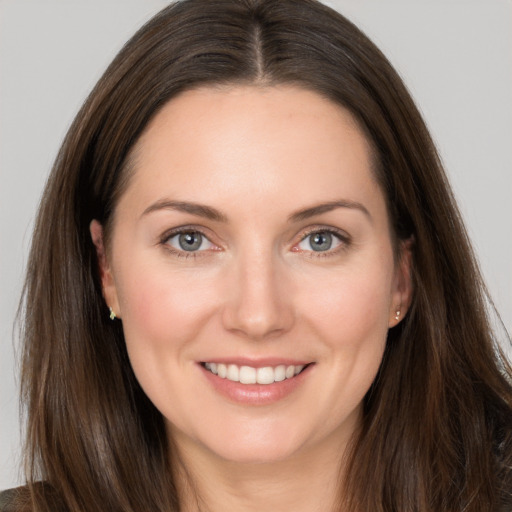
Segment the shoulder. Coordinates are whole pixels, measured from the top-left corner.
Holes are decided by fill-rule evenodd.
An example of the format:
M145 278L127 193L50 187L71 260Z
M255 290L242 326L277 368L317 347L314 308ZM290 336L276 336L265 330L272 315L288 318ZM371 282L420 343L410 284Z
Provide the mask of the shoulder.
M27 487L20 487L11 489L0 492L0 512L22 512L29 511L28 505L29 503L29 492Z
M34 482L33 484L18 487L0 492L0 512L33 512L34 500L42 507L37 510L47 510L53 512L69 512L68 509L59 498L52 486L44 482Z

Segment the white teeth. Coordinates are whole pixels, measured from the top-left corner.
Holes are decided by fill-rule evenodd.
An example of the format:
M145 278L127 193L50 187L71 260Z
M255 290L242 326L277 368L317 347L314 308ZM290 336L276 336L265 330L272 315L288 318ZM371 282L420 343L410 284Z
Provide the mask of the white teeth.
M261 367L263 368L258 368L256 374L256 380L258 384L270 384L274 382L275 380L275 373L273 368L271 367Z
M284 365L280 365L274 369L275 378L275 381L278 382L285 380L286 376L286 366Z
M231 364L227 366L227 373L226 377L228 380L235 381L239 381L239 370L238 366Z
M248 366L241 366L240 369L239 377L239 382L243 384L255 384L256 382L256 369Z
M233 364L212 363L206 362L203 367L221 378L226 378L231 381L238 382L245 384L271 384L275 382L280 382L292 378L300 373L304 369L305 365L279 365L275 367L265 367L255 368L248 366L240 366Z
M218 376L222 378L226 378L227 374L227 366L223 364L219 363L218 365L217 363L217 372Z
M205 363L205 368L211 371L212 373L217 374L217 364L215 363Z

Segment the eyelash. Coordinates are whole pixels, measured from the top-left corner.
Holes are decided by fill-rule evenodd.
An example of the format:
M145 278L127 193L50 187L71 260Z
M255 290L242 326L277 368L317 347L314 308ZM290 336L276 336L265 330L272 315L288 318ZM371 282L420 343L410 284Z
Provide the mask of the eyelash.
M315 258L322 258L336 256L341 252L347 250L351 244L352 241L350 236L346 232L330 227L323 227L314 227L307 231L301 238L299 242L294 245L295 248L306 239L316 234L328 234L334 236L340 243L338 247L324 251L312 251L296 249L296 252L302 252L306 257Z
M293 247L292 250L303 253L305 256L313 258L324 257L328 257L336 255L340 252L348 249L351 244L351 237L343 231L332 228L314 227L307 231ZM184 226L170 230L164 233L160 240L160 244L168 251L178 258L195 258L204 256L205 250L201 251L193 251L177 250L168 243L174 237L183 234L199 234L208 240L211 244L215 245L203 231L194 226ZM313 251L294 249L297 246L309 237L317 234L328 234L334 236L341 244L333 250L329 249L325 251Z
M194 226L183 226L181 227L172 229L172 230L165 232L162 236L160 240L160 244L169 252L173 255L179 258L196 258L205 255L200 253L208 252L206 251L190 251L180 250L176 249L169 244L169 241L174 237L183 234L199 234L210 242L214 245L210 240L208 236L200 229Z

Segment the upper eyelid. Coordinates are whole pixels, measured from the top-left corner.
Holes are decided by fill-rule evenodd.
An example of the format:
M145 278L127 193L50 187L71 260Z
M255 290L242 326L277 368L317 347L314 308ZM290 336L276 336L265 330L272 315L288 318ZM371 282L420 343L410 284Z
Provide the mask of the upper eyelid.
M316 257L314 258L333 256L344 250L347 250L352 243L352 238L346 231L332 227L328 227L316 226L318 227L313 227L301 235L301 238L291 246L292 252L299 252L310 257ZM305 249L298 248L299 244L300 244L310 236L317 233L327 233L331 234L337 238L339 242L339 246L323 251L316 251Z
M313 226L309 226L300 230L300 238L293 243L293 247L309 236L316 233L325 232L330 233L339 238L344 243L351 243L352 238L346 231L332 226L320 225ZM211 236L207 232L208 230L196 225L185 225L181 226L175 227L164 232L160 237L160 243L164 243L174 236L184 233L198 233L205 237L212 244L217 246L220 245L213 241ZM293 237L296 239L297 235Z
M216 252L219 248L218 244L212 241L210 237L197 227L181 226L179 227L170 229L162 234L159 240L159 245L163 246L165 250L170 252L177 257L185 257L187 258L191 257L196 258L207 256L203 253ZM173 238L184 233L198 233L206 239L213 247L208 249L189 251L179 248L173 246L169 241Z
M330 226L315 226L313 227L307 228L303 230L300 236L299 242L303 240L312 234L326 232L337 236L344 241L351 241L352 237L345 231L341 229Z
M205 237L212 243L211 237L207 234L205 230L197 226L185 225L186 226L181 226L169 229L162 233L160 237L160 241L164 242L173 237L174 236L185 233L198 233Z

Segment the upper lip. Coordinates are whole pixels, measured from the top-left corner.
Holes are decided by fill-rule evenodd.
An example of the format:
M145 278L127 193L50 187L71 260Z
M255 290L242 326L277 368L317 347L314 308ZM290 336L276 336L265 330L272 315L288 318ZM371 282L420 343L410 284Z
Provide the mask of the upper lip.
M286 357L281 358L277 357L255 358L227 357L215 357L211 358L207 358L200 361L201 363L232 364L239 366L247 366L255 368L268 367L275 367L281 365L292 366L306 365L311 363L314 361L303 359L297 359Z

